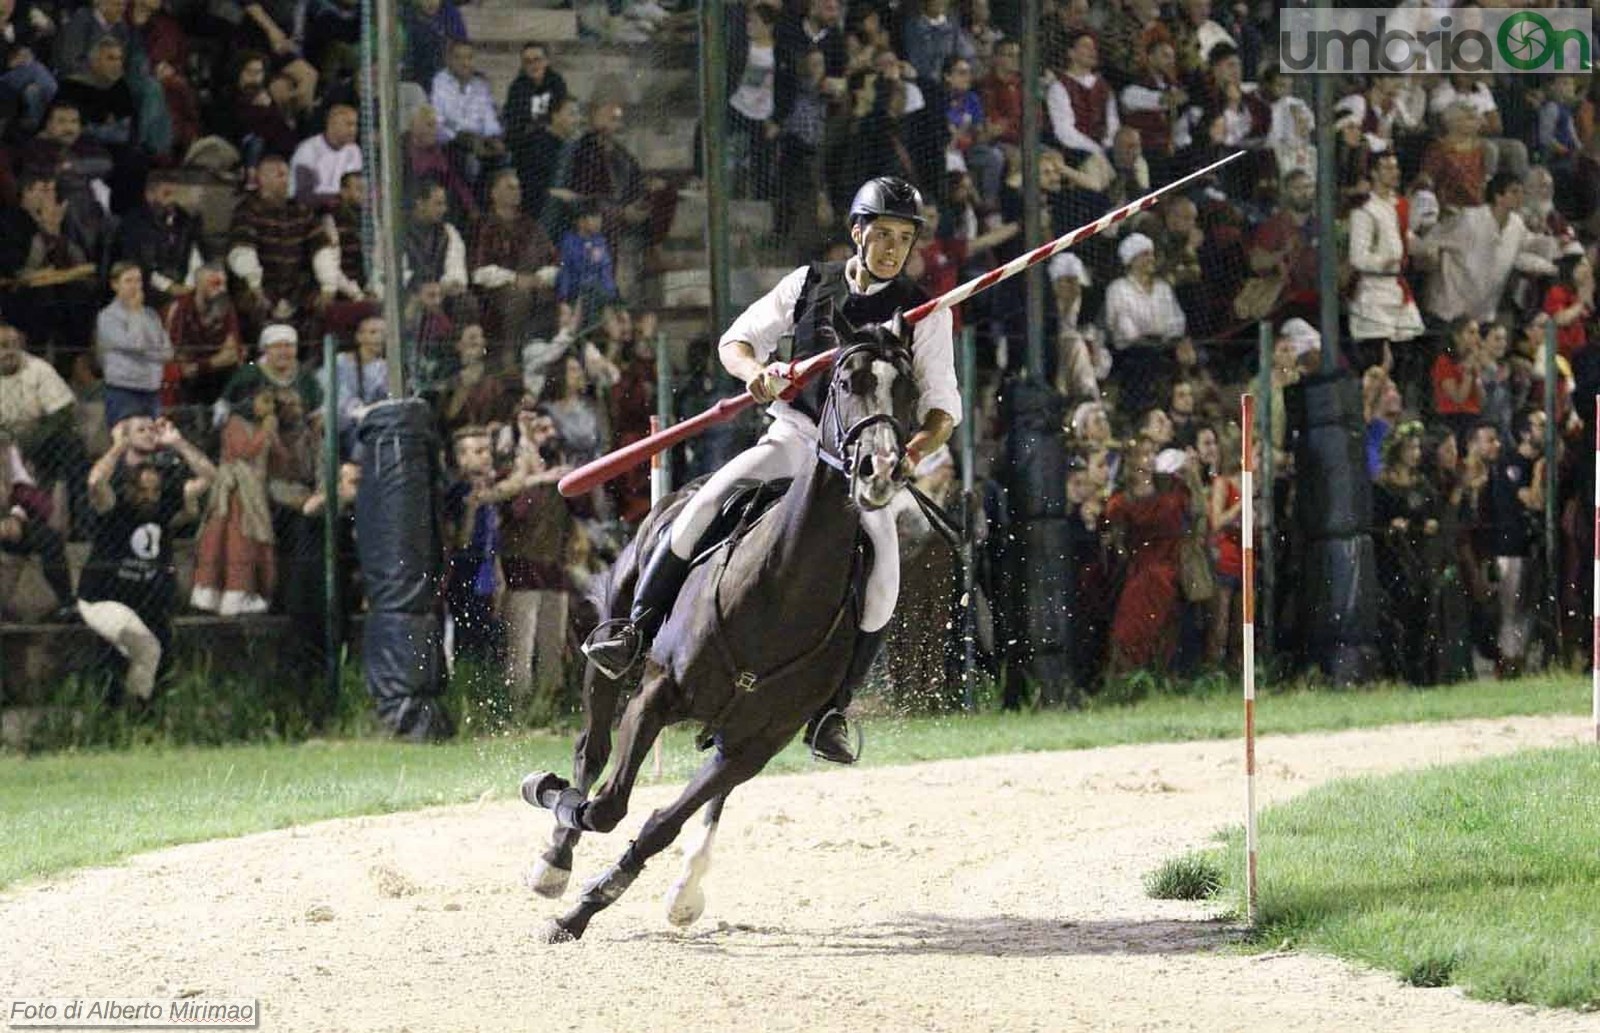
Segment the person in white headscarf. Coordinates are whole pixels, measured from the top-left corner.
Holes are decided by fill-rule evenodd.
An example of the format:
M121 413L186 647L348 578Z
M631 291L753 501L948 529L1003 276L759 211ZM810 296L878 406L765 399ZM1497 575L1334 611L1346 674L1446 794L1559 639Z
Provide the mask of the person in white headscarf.
M1118 255L1126 273L1109 285L1105 299L1105 322L1117 359L1125 405L1131 412L1147 408L1159 394L1159 384L1170 375L1174 351L1187 332L1187 321L1171 285L1155 275L1156 257L1153 241L1143 233L1131 233L1118 245Z
M1080 324L1079 319L1083 290L1091 285L1090 276L1082 260L1071 252L1064 252L1051 259L1048 268L1058 315L1056 389L1069 398L1096 399L1100 397L1099 383L1109 375L1112 363L1111 355L1102 342L1099 328Z

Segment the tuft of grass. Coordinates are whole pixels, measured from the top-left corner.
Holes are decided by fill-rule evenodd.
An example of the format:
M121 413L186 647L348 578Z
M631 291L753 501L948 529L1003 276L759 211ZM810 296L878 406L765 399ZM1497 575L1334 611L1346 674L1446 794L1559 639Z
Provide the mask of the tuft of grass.
M0 755L0 886L171 845L256 832L314 821L476 800L487 792L510 797L527 770L570 770L572 742L570 735L526 730L526 720L514 714L503 720L485 705L461 739L423 747L374 737L324 740L274 732L249 745L177 746L153 734L140 748L116 751L81 747L38 756ZM1133 706L1093 701L1084 709L866 718L865 766L1151 742L1231 738L1240 734L1240 703L1233 692L1149 700ZM1394 687L1360 691L1286 690L1259 703L1258 726L1263 735L1378 726L1395 723L1532 714L1586 714L1589 701L1587 684L1570 677L1522 680L1511 692L1503 682L1472 683L1425 691ZM695 729L684 725L664 735L662 780L685 781L704 758L691 745ZM375 728L359 677L348 672L328 726ZM803 748L793 745L768 764L771 772L817 770ZM458 665L460 679L477 676Z
M1178 900L1203 900L1212 898L1221 890L1224 878L1221 860L1215 853L1192 853L1164 861L1159 867L1145 874L1143 881L1146 894L1155 899Z
M1479 999L1589 1010L1600 1009L1600 856L1593 845L1600 820L1600 753L1591 746L1533 751L1502 758L1383 777L1355 778L1332 783L1262 812L1258 941L1266 947L1285 940L1383 969L1414 986L1454 986ZM1242 900L1243 831L1235 829L1227 835L1226 891Z

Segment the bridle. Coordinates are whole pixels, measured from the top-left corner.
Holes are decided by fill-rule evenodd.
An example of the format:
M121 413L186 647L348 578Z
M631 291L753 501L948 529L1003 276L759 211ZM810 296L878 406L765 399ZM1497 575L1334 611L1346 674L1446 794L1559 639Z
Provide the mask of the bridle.
M846 428L836 400L837 395L843 390L849 360L860 353L869 353L874 359L890 362L900 376L911 376L911 357L904 347L886 344L878 341L866 341L843 348L834 364L824 406L837 451L830 451L820 434L816 447L818 459L844 475L850 483L852 499L856 496L860 478L870 474L871 456L862 454L859 440L867 430L880 424L886 424L894 435L896 446L896 480L900 479L899 471L905 458L908 438L904 427L891 412L869 414Z

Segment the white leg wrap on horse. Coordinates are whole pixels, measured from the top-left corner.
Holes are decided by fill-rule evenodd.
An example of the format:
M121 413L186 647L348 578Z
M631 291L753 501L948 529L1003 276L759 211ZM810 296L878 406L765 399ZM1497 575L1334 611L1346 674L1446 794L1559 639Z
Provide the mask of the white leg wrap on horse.
M691 559L696 544L715 518L737 481L749 479L766 480L797 476L814 457L815 429L801 424L797 419L781 418L774 422L759 442L733 459L716 473L702 486L674 520L671 529L671 550L680 559Z
M880 630L890 621L896 605L900 583L900 561L897 531L892 506L881 510L863 513L861 520L863 529L872 542L874 553L873 565L865 587L860 630L872 632Z
M668 921L679 928L692 924L703 914L706 900L701 884L710 867L712 846L717 828L717 824L701 824L698 828L694 842L686 848L684 871L667 891Z

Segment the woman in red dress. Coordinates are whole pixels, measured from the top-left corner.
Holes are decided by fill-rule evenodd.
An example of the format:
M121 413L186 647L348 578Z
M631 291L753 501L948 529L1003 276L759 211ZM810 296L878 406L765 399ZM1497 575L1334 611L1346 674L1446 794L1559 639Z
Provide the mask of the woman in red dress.
M1105 511L1106 524L1120 535L1122 548L1127 554L1126 574L1111 625L1111 671L1115 673L1146 667L1164 668L1172 660L1179 629L1179 550L1185 531L1189 502L1188 490L1170 477L1155 475L1152 455L1144 448L1136 448L1128 457L1125 487L1112 496Z
M1218 468L1210 486L1209 513L1217 586L1208 634L1207 659L1212 665L1220 665L1237 638L1234 633L1242 619L1240 590L1243 578L1241 463L1241 431L1231 423L1219 431L1217 448Z

